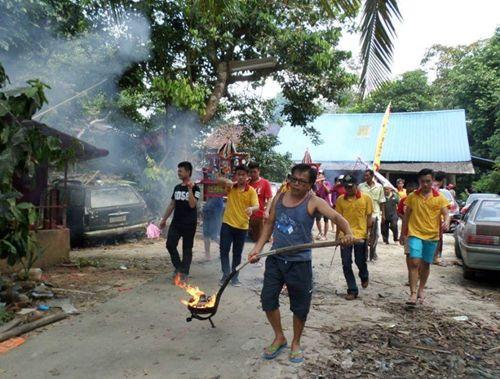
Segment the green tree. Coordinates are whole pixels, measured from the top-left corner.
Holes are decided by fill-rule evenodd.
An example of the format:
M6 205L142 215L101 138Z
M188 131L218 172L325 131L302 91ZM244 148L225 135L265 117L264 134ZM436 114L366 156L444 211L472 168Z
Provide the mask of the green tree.
M0 259L6 259L9 265L22 264L27 272L40 253L33 230L37 221L37 213L32 203L19 202L20 195L14 187L13 180L16 176L25 180L34 178L36 167L42 164L55 164L60 163L64 156L59 143L55 138L42 136L36 128L26 128L20 123L24 120L30 119L33 114L42 107L46 100L44 91L48 86L37 80L29 80L26 87L5 91L3 89L8 79L0 63Z
M358 102L349 110L352 112L365 112L369 113L376 112L384 112L389 102L391 102L391 110L394 112L407 112L431 110L438 108L438 103L432 87L428 82L427 74L423 70L407 71L399 78L393 81L382 84L379 88L372 92L364 99Z
M500 144L498 144L500 123L500 112L498 106L500 102L500 29L497 29L492 38L484 41L480 41L472 45L459 48L452 55L457 59L450 59L450 55L447 50L441 49L441 57L437 72L438 76L432 85L444 108L462 108L466 110L471 148L472 154L495 160L500 158ZM442 65L443 60L451 63Z

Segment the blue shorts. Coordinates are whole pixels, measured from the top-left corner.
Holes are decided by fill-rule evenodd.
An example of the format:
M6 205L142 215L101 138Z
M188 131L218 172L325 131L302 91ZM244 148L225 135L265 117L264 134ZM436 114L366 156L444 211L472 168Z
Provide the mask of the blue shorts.
M433 262L436 249L438 244L438 240L423 240L417 237L412 236L408 238L409 254L410 258L417 259L421 259L430 264Z

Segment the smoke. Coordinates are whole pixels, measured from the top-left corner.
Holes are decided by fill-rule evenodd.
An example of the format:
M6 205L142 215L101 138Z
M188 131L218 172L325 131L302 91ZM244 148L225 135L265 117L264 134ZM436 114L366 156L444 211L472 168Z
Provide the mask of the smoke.
M40 49L12 50L0 50L0 60L4 66L11 80L13 86L24 85L27 79L37 78L51 86L46 92L50 107L101 81L107 79L106 85L98 89L106 92L113 89L115 79L129 67L132 63L147 59L149 53L148 46L150 31L148 22L143 16L132 14L103 29L86 33L73 38L65 38L57 37L55 33L41 33L36 42ZM34 29L25 32L29 35L36 35L37 29L30 20L25 20L22 27ZM46 117L50 121L52 117Z
M116 20L106 17L101 28L70 38L57 37L56 30L39 29L26 14L20 21L25 34L36 38L33 44L37 48L13 49L2 49L2 40L9 41L16 33L12 15L0 14L0 25L10 25L9 34L0 36L0 60L11 80L11 87L23 86L27 80L37 78L51 87L45 91L49 102L42 110L52 109L38 120L50 126L75 136L98 147L109 150L109 156L84 163L79 163L74 167L73 174L98 170L103 174L132 180L139 184L154 213L163 213L163 205L168 203L174 186L178 181L175 171L178 161L189 160L195 167L200 160L193 145L202 128L198 114L170 107L160 114L150 114L145 110L143 116L149 120L148 131L115 109L107 111L107 107L118 93L117 81L125 71L138 62L147 61L150 55L150 24L146 18L137 13L126 13ZM84 95L55 108L51 108L102 81L104 82ZM100 110L94 112L92 106L93 102L99 103L94 108ZM29 8L30 4L27 0L23 6ZM20 17L16 14L16 23Z

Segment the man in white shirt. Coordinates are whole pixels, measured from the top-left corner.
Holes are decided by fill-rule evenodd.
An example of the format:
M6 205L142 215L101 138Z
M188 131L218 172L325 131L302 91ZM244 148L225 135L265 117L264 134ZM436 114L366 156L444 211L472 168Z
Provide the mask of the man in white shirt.
M359 190L367 194L371 197L373 204L373 211L372 215L373 219L372 229L370 234L369 243L369 257L370 261L376 261L378 257L376 253L376 249L379 235L379 219L383 222L385 221L385 204L386 200L383 186L379 183L375 181L374 175L374 171L370 169L366 169L364 175L365 181L358 186Z

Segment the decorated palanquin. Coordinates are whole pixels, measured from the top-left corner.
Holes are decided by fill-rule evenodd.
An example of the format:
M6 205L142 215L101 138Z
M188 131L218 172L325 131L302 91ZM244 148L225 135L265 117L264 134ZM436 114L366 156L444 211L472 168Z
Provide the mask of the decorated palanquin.
M232 142L229 141L216 151L209 152L204 156L203 179L201 182L203 185L203 193L205 202L208 198L215 197L222 197L226 196L226 192L223 187L222 187L216 183L217 176L221 175L233 181L235 173L235 168L242 164L248 164L249 154L245 153L237 152Z

